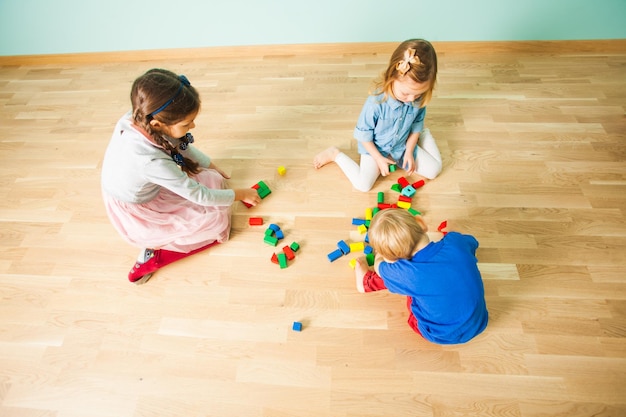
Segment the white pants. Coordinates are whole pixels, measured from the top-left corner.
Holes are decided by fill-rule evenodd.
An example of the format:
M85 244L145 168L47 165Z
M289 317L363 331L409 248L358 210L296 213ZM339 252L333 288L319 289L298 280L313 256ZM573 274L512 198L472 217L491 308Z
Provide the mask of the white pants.
M360 165L345 154L340 152L335 159L335 161L355 188L359 191L366 192L372 188L375 182L380 175L380 171L374 158L368 154L361 155L360 161ZM428 129L424 129L420 134L418 142L414 152L416 161L417 169L415 173L429 179L433 179L442 171L442 161L440 153L433 137Z

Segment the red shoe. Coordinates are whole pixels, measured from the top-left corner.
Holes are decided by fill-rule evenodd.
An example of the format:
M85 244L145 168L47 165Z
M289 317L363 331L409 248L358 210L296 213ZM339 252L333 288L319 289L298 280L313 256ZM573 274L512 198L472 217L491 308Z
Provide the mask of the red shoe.
M219 243L217 241L187 253L171 251L162 249L155 250L150 254L146 251L146 260L142 263L136 262L135 264L128 274L129 281L139 285L147 282L155 271L174 262L207 249Z

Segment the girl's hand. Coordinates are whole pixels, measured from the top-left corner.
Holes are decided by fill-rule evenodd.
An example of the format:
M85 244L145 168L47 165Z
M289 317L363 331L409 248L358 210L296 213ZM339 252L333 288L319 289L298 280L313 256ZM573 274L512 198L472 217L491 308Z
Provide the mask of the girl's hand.
M234 189L235 195L235 201L241 201L253 206L255 206L260 203L261 199L256 189L250 188L245 189Z
M403 158L403 163L402 168L406 171L407 175L408 176L412 174L416 171L416 162L414 158L412 152L411 154L405 153L404 157Z
M389 169L389 165L394 164L395 164L395 161L389 158L384 157L380 156L382 157L376 159L377 164L379 168L380 172L383 177L388 176L390 172Z

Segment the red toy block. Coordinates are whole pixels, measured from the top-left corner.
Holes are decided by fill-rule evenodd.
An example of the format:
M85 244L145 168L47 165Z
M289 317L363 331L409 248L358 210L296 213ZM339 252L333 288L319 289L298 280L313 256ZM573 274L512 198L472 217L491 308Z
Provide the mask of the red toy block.
M406 187L407 186L410 184L406 178L404 177L399 177L397 181L402 187Z
M444 221L439 225L437 230L443 234L447 234L447 232L442 230L447 228L447 221Z
M412 188L416 189L420 188L425 185L425 181L422 179L422 180L417 181L411 185L414 187Z
M257 217L251 217L249 220L249 225L263 225L263 218Z
M406 196L401 195L398 197L398 201L406 202L411 203L412 201L411 197L408 197Z
M274 253L271 258L271 262L276 263L274 264L279 264L278 258L276 253Z
M288 246L284 246L283 248L283 252L284 252L288 260L292 260L295 258L295 254L292 249Z
M392 204L386 203L378 203L377 207L381 210L384 209L392 208Z

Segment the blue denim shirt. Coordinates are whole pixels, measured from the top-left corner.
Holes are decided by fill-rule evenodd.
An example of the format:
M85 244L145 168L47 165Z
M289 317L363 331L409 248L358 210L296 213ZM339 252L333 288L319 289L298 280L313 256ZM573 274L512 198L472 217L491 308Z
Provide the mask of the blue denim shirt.
M382 102L383 94L369 95L363 107L354 130L354 137L358 142L358 152L363 155L368 153L361 142L373 142L382 155L393 159L400 165L406 148L406 142L410 133L422 131L427 108L419 108L419 100L412 103L404 103L389 96ZM418 147L416 145L415 150L416 155Z

